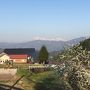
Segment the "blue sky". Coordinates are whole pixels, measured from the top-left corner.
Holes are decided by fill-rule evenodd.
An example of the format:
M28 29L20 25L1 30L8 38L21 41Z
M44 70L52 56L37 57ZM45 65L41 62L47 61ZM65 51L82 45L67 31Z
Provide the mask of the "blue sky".
M0 0L0 42L22 42L29 41L36 37L41 37L54 38L58 37L62 39L68 40L70 39L79 37L84 36L90 36L90 0Z

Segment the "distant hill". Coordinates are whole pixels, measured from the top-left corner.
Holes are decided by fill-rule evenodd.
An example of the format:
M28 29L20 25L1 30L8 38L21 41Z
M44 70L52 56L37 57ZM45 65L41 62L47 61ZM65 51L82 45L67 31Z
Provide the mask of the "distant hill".
M43 44L44 45L45 45L49 51L50 52L63 50L64 48L72 46L80 42L81 41L86 39L86 37L82 37L74 39L67 41L61 41L47 40L36 40L23 43L6 43L8 42L4 43L0 43L0 48L4 48L2 49L7 48L36 48L34 49L39 50Z
M66 42L68 45L72 46L86 39L88 37L79 37L81 38L76 38L68 41Z

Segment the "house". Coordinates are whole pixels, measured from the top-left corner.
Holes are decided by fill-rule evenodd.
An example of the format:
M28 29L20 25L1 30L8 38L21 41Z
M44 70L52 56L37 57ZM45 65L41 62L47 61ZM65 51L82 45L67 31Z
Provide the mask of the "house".
M14 48L10 49L5 49L4 52L5 53L11 58L9 59L16 63L26 63L29 62L27 63L34 62L35 58L36 55L35 50L34 48Z
M0 64L4 64L8 59L9 62L10 58L6 53L1 53L0 56Z
M20 55L9 55L10 59L11 60L15 63L27 63L27 61L28 55L22 54Z

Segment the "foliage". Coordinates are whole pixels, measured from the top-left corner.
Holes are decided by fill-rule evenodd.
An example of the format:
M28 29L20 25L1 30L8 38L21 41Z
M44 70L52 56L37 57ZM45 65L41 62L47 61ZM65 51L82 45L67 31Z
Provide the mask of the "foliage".
M45 62L46 63L48 59L49 55L47 50L45 46L42 46L39 52L39 56L38 57L39 63L44 63Z
M82 47L79 43L78 45L77 45L72 48L68 49L64 52L63 52L58 55L57 56L56 60L58 60L63 64L59 65L61 66L57 68L57 73L59 74L60 78L62 78L67 81L68 81L68 82L73 89L74 90L90 90L90 52L85 49L84 51Z
M85 50L85 49L90 51L90 38L86 40L81 42L80 44L84 50Z
M41 79L41 78L38 80L35 86L35 90L72 90L72 89L68 83L67 81L62 81L64 80L60 79L53 73L52 75L46 76Z
M89 67L90 65L90 52L86 50L83 50L82 45L81 47L79 43L78 45L77 45L72 48L68 49L65 51L61 53L56 56L56 60L59 60L61 62L65 62L63 63L68 62L72 62L78 64L76 65L80 64L84 65L82 66Z

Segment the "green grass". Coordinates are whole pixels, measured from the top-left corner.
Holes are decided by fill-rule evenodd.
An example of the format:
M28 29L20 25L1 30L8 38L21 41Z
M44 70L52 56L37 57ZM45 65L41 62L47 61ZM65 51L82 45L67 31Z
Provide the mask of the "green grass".
M25 65L19 64L18 65L19 68L18 68L16 76L21 77L23 74L24 76L22 80L24 82L24 86L23 86L25 90L34 90L33 88L37 81L42 78L42 79L52 73L51 72L51 71L44 72L40 73L33 73L27 69L28 67L28 65L24 64ZM30 89L30 88L31 88L32 89Z
M38 80L40 79L44 79L42 78L46 77L51 74L51 71L44 72L40 73L34 73L28 70L28 68L30 64L13 64L13 68L17 68L17 72L15 77L17 78L15 80L14 78L11 82L11 80L5 83L11 83L9 82L13 83L11 85L15 83L20 77L24 75L24 77L20 80L23 82L23 86L21 86L25 89L23 90L34 90L34 88L33 88ZM3 67L5 67L5 65L1 65L1 69ZM18 82L16 86L20 84ZM40 64L36 64L35 66L39 65ZM32 64L31 63L31 65L32 65Z
M35 74L37 73L33 73L27 69L23 69L19 68L17 71L17 76L22 76L23 74L25 79L26 77L27 81L31 81L30 80L33 82L37 81L39 78L42 78L47 76L53 73L50 71L39 73Z

